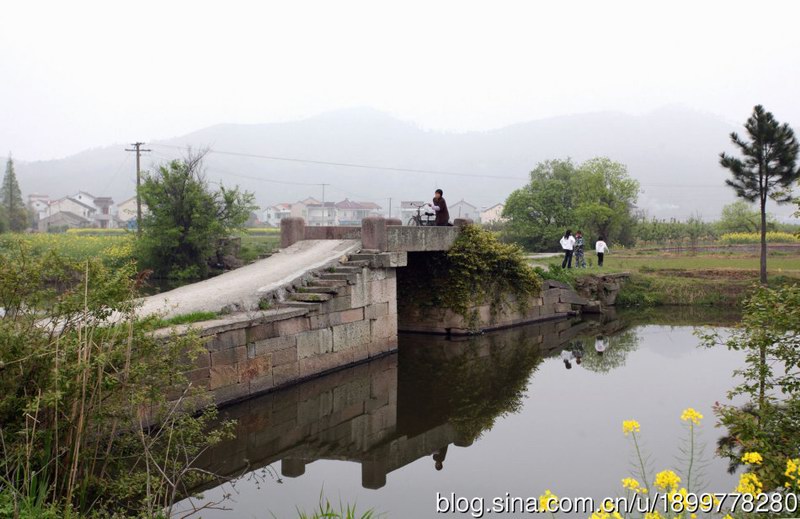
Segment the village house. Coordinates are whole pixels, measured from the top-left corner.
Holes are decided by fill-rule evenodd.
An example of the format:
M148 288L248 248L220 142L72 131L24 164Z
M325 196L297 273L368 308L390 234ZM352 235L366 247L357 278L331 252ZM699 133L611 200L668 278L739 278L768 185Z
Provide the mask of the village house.
M470 219L476 222L480 222L480 213L477 206L471 204L462 199L455 203L449 205L448 209L451 220L458 218Z
M381 206L372 202L356 202L346 199L335 204L336 214L338 225L360 225L362 220L367 217L380 214Z
M499 203L483 210L480 214L480 222L486 224L490 224L504 221L506 220L502 217L502 213L504 208L504 204Z
M268 207L263 211L261 219L264 224L273 227L279 227L282 219L292 216L292 204L285 203L281 203L276 205Z

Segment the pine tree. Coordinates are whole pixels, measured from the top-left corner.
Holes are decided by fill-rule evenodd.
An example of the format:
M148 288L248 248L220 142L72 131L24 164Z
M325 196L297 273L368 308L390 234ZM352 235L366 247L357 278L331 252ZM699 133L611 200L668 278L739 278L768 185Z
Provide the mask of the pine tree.
M760 279L762 285L767 285L767 249L766 238L767 220L766 205L769 197L779 204L793 201L790 192L791 186L800 176L800 170L796 169L796 163L800 147L791 128L786 123L780 124L771 113L764 110L763 106L757 105L745 124L745 128L752 141L743 141L735 131L729 136L742 155L742 159L724 153L720 153L720 164L731 171L733 178L725 180L736 192L737 196L750 202L760 202L760 223L761 240Z
M26 229L28 225L28 212L24 204L21 192L16 177L13 160L10 155L7 161L5 173L0 191L0 204L2 204L2 216L6 230L14 232L20 232Z

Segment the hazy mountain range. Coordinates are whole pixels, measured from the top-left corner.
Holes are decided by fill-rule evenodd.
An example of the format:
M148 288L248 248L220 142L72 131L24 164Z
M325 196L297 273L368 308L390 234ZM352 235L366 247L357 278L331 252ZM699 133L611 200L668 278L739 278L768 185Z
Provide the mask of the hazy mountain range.
M442 188L450 204L462 199L482 208L503 201L511 191L523 185L530 170L541 160L570 157L578 162L596 156L605 156L628 165L629 173L643 184L638 205L653 216L685 218L697 213L705 219L717 218L723 205L734 200L733 192L723 184L729 174L718 165L718 152L731 149L728 133L743 130L716 116L670 106L641 116L610 112L573 115L521 123L491 131L456 133L429 131L372 109L352 109L333 112L294 122L262 124L219 124L180 137L148 143L141 165L146 169L184 153L187 146L240 154L432 171L419 173L338 166L217 153L209 154L206 163L208 180L239 185L254 192L261 206L300 200L310 195L321 199L324 184L326 201L344 199L373 201L388 209L390 197L395 209L401 200L429 199L437 186ZM35 192L57 198L81 190L120 201L134 194L135 181L133 153L124 152L125 144L87 150L63 159L31 162L16 161L19 181L24 194ZM773 204L770 210L785 220L794 207L779 208Z

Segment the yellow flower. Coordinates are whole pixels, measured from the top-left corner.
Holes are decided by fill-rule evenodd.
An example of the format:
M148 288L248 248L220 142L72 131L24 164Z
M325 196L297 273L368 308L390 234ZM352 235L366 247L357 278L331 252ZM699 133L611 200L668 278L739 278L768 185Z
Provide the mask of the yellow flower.
M670 470L666 470L656 474L655 486L663 490L670 490L673 492L675 492L681 480L679 476L674 472Z
M625 478L621 480L624 488L636 492L646 492L646 489L642 487L636 479L632 478Z
M743 473L740 477L739 483L736 489L738 493L755 495L761 493L763 489L763 485L755 473Z
M539 511L544 512L556 512L558 497L552 493L548 488L544 494L539 497Z
M747 464L755 465L759 465L763 462L763 458L759 453L755 452L746 452L742 457L742 461Z
M636 433L640 432L640 424L635 420L624 420L623 423L623 432L626 436L630 433Z
M655 512L646 513L644 517L644 519L663 519L663 516L657 511L653 511Z
M681 420L686 421L691 421L694 425L699 425L701 420L703 419L703 415L698 412L692 408L687 408L682 412L681 416Z
M793 486L798 486L800 489L800 458L796 458L794 459L788 459L786 466L785 475L789 481L784 484L787 488L791 488Z

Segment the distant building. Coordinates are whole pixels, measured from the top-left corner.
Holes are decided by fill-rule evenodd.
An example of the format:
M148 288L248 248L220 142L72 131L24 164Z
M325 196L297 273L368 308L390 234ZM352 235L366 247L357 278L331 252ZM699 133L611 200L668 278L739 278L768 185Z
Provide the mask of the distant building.
M458 218L472 219L477 222L480 218L480 213L477 207L467 202L462 199L458 202L448 205L449 215L451 220Z
M339 225L360 225L362 220L367 217L380 214L381 207L377 204L370 202L356 202L346 199L335 204L336 214L336 219Z
M504 208L504 204L498 203L484 210L480 214L480 222L483 223L488 224L500 222L506 220L502 217L502 213Z
M44 195L33 193L28 196L28 201L27 205L33 216L34 222L38 222L42 218L47 217L47 209L49 205L50 199L48 195Z
M292 216L292 204L282 203L268 207L262 212L261 221L265 224L272 227L279 227L282 219L288 217Z
M92 221L88 218L81 216L69 211L59 211L51 215L40 218L37 224L37 228L40 232L61 231L71 228L83 228L92 226Z
M306 225L313 226L323 226L338 225L338 221L336 217L336 204L332 202L319 203L313 204L314 203L305 204L305 217Z
M120 227L127 228L135 228L137 216L137 211L136 196L133 196L116 205L116 218ZM147 206L142 203L142 213L145 214L147 210Z
M60 212L67 212L81 217L87 220L91 221L93 214L97 212L98 208L92 205L92 202L86 203L69 196L54 200L49 202L46 212L46 217L50 217Z

